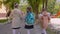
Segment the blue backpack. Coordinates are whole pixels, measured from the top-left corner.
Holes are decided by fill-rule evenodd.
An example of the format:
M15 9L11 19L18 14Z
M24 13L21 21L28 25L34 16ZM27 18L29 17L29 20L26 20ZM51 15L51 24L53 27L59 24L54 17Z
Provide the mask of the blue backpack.
M28 12L26 16L25 21L27 24L34 24L35 21L35 17L33 13L32 12Z

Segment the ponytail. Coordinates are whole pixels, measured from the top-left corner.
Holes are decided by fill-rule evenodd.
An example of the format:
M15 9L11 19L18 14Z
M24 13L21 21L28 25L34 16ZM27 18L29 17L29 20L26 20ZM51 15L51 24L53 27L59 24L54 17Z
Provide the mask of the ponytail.
M11 13L11 10L9 10L6 15L6 17L9 17Z

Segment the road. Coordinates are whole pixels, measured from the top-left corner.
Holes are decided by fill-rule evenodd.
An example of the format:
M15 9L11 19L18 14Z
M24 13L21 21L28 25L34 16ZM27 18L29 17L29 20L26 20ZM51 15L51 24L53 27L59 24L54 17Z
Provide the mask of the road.
M11 24L3 24L3 25L0 25L0 34L12 34ZM35 28L33 30L31 30L31 34L40 34L41 31L40 31L40 28L39 28L40 26L37 25L37 26L35 26ZM20 30L21 31L21 34L27 34L27 30L25 28L22 28ZM38 27L37 26L38 26Z
M12 34L11 23L9 24L0 24L0 34ZM35 25L33 30L31 30L31 34L41 34L41 30L40 25ZM20 28L21 34L27 34L27 31L24 27L24 23L21 24L23 25L21 29ZM53 22L53 19L51 23L53 27L56 25L59 25L60 24L59 21L60 23L59 19L57 24L55 21L55 18ZM48 31L50 33L48 34L52 33ZM55 26L57 27L59 26ZM56 21L57 21L57 20L56 19ZM50 26L50 28L51 28L51 27Z

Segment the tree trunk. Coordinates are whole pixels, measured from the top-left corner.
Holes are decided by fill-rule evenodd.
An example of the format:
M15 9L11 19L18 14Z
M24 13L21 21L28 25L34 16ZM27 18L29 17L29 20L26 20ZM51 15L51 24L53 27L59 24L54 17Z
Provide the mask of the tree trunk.
M0 8L2 8L2 2L0 0Z
M47 6L48 0L46 0L45 4L45 8L47 11Z
M39 10L38 12L38 6L39 6L36 2L35 6L34 10L33 10L35 14L35 18L38 19L38 14Z
M38 19L38 9L36 9L35 12L35 18Z
M44 0L42 1L43 3L42 10L46 9L45 8L45 1Z
M44 5L44 0L43 1L43 5L42 10L45 6Z

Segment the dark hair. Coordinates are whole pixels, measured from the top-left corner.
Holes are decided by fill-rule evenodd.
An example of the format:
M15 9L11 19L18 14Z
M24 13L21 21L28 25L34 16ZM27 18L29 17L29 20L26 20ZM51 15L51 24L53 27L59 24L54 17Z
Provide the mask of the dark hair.
M18 3L15 2L14 5L15 9L16 8L18 7Z
M32 8L29 6L28 8L27 6L27 10L31 11Z
M42 11L46 11L45 7L44 9L43 7Z
M11 10L9 10L6 15L6 17L9 17L11 13Z
M47 10L44 8L43 8L41 12L41 13Z

